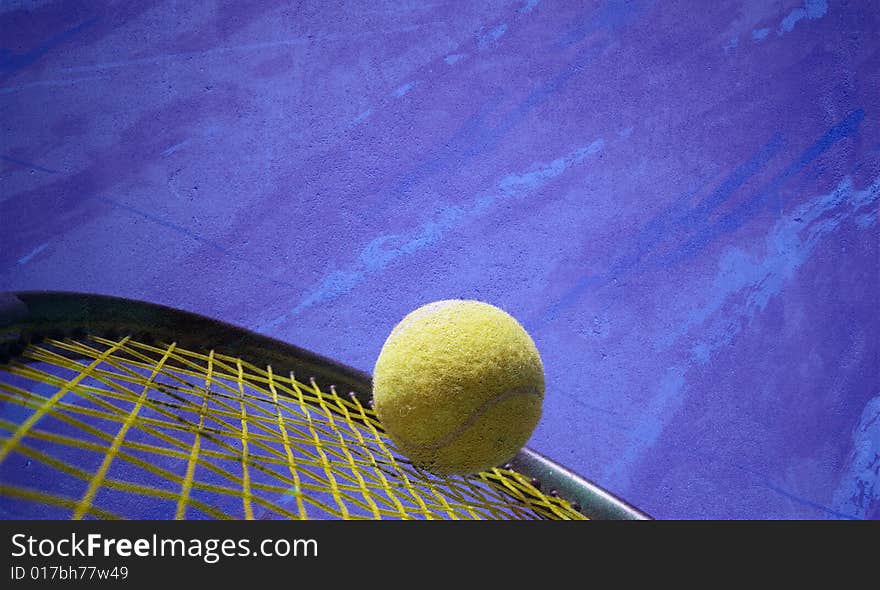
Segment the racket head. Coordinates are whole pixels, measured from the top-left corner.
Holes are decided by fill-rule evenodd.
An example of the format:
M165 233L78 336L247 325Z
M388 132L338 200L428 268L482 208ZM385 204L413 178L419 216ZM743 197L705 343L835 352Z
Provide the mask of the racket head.
M9 518L436 518L647 519L644 513L587 480L529 449L522 449L507 465L468 477L439 477L419 469L393 448L371 408L371 375L293 345L203 316L155 304L102 295L56 292L0 293L0 490Z

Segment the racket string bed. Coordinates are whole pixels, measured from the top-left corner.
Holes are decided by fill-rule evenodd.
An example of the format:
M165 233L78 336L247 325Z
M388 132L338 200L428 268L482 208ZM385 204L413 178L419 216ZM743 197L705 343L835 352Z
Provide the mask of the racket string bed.
M564 499L542 492L535 481L509 468L497 468L467 477L439 477L418 468L395 450L372 409L356 396L339 394L331 384L321 384L212 350L192 351L172 342L156 344L131 337L109 338L94 335L33 342L0 369L0 518L126 518L449 519L581 519L586 518Z

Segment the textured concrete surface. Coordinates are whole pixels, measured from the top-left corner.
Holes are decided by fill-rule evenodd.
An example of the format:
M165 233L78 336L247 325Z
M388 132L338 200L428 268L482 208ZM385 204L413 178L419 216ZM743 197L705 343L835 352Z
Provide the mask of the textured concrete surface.
M880 518L880 440L878 195L880 191L880 7L870 0L745 0L738 2L564 1L400 2L81 2L6 0L0 8L0 288L91 291L150 300L224 318L370 371L386 334L406 312L431 300L454 297L485 299L516 315L532 333L546 363L549 390L545 412L530 445L662 518Z

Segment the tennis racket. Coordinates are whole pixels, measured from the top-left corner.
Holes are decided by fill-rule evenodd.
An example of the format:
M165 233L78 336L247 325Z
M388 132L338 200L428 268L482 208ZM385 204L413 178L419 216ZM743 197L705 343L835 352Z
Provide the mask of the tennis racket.
M467 477L441 477L420 469L394 448L371 407L371 376L290 344L196 314L144 302L98 295L55 292L0 293L0 518L271 519L648 519L647 515L594 484L533 451L524 448L508 464Z

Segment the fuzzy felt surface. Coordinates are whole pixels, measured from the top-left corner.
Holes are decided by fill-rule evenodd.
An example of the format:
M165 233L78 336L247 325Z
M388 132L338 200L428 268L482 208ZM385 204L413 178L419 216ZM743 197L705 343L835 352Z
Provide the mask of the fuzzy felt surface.
M447 300L432 303L411 312L395 327L382 349L374 369L374 399L377 413L391 438L410 459L424 468L440 473L465 474L495 466L512 457L528 440L539 420L544 393L544 377L541 358L530 336L514 318L499 308L479 301Z

